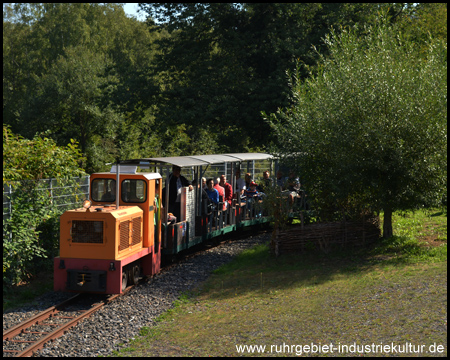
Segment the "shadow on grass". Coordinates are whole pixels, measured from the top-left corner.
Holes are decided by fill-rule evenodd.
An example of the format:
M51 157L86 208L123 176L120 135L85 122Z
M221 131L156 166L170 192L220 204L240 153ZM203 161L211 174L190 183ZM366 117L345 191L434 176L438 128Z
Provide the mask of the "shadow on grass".
M49 271L43 271L31 279L26 283L20 285L10 286L3 285L3 312L9 312L20 306L27 304L31 304L37 297L53 290L53 273Z
M376 268L406 264L422 261L445 261L446 255L446 247L430 249L405 236L395 236L389 239L379 239L375 242L365 247L353 247L347 248L337 247L326 253L318 251L307 251L300 253L289 253L276 257L270 254L269 245L260 245L254 248L243 252L231 262L218 268L202 288L210 293L210 297L232 297L238 293L252 292L260 289L265 291L280 290L295 287L307 287L326 283L333 280L338 276L347 277L357 277Z
M446 216L447 216L447 212L441 211L430 215L430 217Z

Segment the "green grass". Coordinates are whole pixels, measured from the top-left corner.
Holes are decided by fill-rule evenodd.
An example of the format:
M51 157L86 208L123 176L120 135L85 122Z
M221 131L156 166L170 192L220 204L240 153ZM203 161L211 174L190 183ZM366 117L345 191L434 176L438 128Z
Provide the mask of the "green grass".
M212 275L195 293L187 294L169 311L159 317L157 325L142 329L142 335L127 348L114 355L118 356L226 356L249 355L249 353L238 354L236 345L266 345L265 355L296 355L296 353L270 353L270 345L290 345L325 344L359 345L402 344L424 345L426 350L435 343L444 345L446 356L447 336L447 244L447 215L421 211L402 215L396 214L393 220L395 236L364 249L342 249L331 254L312 252L285 255L278 258L271 257L267 246L261 245L244 252L231 262L216 270ZM400 355L436 355L421 353Z
M52 271L46 271L38 274L38 275L26 282L22 282L18 285L12 286L3 286L3 311L29 304L34 304L36 298L45 293L53 290L53 275Z

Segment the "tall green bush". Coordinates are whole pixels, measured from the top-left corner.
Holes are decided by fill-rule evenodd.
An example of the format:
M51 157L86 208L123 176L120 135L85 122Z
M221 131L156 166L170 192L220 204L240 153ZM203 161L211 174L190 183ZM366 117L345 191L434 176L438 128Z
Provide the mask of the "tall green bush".
M3 188L11 186L12 190L10 194L11 210L9 219L3 220L3 285L15 284L35 274L41 269L51 266L51 261L45 259L53 257L58 246L59 222L60 212L53 203L50 192L42 188L43 182L38 180L45 178L57 177L63 180L68 184L72 181L71 177L85 175L84 171L78 167L78 162L81 158L77 143L73 141L66 147L58 147L53 140L49 139L42 134L36 136L30 140L14 135L9 128L3 127Z
M292 86L292 107L281 110L267 118L280 141L275 152L301 174L301 181L315 200L316 205L325 208L331 204L342 207L352 203L355 208L369 208L374 211L384 211L383 237L392 237L392 212L398 210L407 210L438 204L446 192L447 160L447 42L429 37L426 52L396 29L385 25L367 27L364 37L358 36L356 29L344 30L339 34L333 31L325 40L331 56L321 58L320 71L303 82L297 77Z
M3 282L9 284L13 284L25 279L33 274L43 265L42 259L48 258L49 248L44 248L43 239L39 236L41 233L40 227L47 221L51 221L58 215L52 206L47 192L37 189L36 181L30 180L24 180L15 183L14 189L10 197L11 205L11 211L10 218L3 222L3 231L4 235L3 246Z

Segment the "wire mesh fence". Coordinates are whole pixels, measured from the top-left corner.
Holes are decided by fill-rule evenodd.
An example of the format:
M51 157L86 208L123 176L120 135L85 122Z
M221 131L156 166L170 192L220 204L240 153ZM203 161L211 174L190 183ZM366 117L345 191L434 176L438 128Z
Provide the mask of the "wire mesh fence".
M50 198L50 204L56 207L60 211L62 212L68 209L81 206L83 200L89 197L89 192L90 176L85 176L83 177L76 177L68 180L52 179L45 179L37 180L36 189L40 192L46 192ZM3 227L6 221L11 218L13 206L14 183L12 184L3 184ZM4 228L2 233L5 233Z

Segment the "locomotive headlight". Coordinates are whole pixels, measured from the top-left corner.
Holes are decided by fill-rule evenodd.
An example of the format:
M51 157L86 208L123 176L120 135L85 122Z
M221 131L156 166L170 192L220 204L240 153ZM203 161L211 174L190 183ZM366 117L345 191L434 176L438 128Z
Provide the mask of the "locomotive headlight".
M83 208L88 209L91 207L91 201L87 199L86 198L83 202Z

